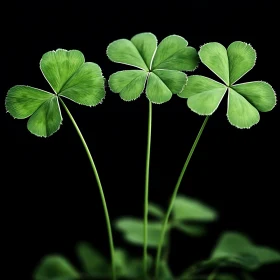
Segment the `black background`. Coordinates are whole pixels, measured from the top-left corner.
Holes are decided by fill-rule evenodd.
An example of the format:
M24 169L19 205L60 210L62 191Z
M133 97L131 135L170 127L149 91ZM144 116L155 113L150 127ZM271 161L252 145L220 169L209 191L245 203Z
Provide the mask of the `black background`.
M147 1L111 1L74 1L40 2L21 1L1 4L1 60L2 64L1 87L1 218L5 264L1 273L9 273L12 278L29 279L35 266L44 255L50 253L62 253L69 257L73 263L77 264L73 248L78 240L87 240L109 257L106 227L97 186L87 158L80 141L65 112L62 126L59 131L49 138L41 139L31 134L26 128L26 120L15 120L5 111L4 100L8 89L15 85L25 84L46 90L50 89L39 68L39 61L45 52L59 48L81 50L87 60L99 64L106 79L113 73L127 67L110 62L106 56L106 48L109 43L120 38L130 38L139 32L153 32L159 41L171 34L182 35L196 50L205 43L215 41L227 46L235 40L240 40L251 44L257 51L257 64L241 81L265 80L279 93L279 83L277 45L278 23L276 2L268 1L253 2L247 1L172 1L158 2ZM180 234L174 234L171 255L171 268L178 272L194 261L207 257L222 230L238 230L247 234L257 243L280 249L279 239L279 168L280 144L279 127L280 110L278 105L270 112L261 114L261 122L249 130L239 130L229 124L226 117L226 100L209 120L182 183L180 192L199 199L216 208L220 214L220 221L210 227L209 235L201 239L186 238ZM135 215L141 217L143 208L148 102L144 94L136 102L124 102L107 88L107 94L103 104L90 108L67 102L68 106L81 129L92 153L100 175L112 220L122 215ZM187 155L204 118L193 113L188 109L184 100L174 96L169 103L153 106L153 123L151 156L150 199L166 206ZM261 269L256 275L257 279L279 278L279 264ZM204 66L200 65L195 74L213 76ZM126 246L118 232L114 232L116 246ZM141 248L128 247L134 255L141 254Z

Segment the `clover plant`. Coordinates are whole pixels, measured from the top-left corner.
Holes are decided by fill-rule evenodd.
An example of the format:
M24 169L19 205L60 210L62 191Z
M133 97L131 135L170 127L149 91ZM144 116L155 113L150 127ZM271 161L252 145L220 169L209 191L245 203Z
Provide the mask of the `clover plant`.
M171 243L171 231L177 230L191 238L204 236L208 230L208 224L218 219L218 214L215 209L193 198L178 194L180 185L188 165L210 116L216 111L227 92L227 116L230 124L238 128L250 128L260 121L260 112L267 112L273 109L276 104L276 95L271 85L263 81L257 81L235 84L255 65L256 52L249 44L238 41L231 43L227 49L221 43L211 42L201 46L199 51L189 46L187 41L179 35L166 36L159 44L154 34L145 32L136 35L130 39L118 39L107 46L107 56L111 61L133 67L111 74L108 80L110 91L117 94L125 101L133 101L145 92L149 107L147 142L146 166L144 190L144 212L143 219L129 216L119 217L114 224L115 230L119 231L130 245L143 247L143 259L134 257L123 248L115 248L113 240L112 227L101 182L92 156L77 124L63 100L69 99L81 105L95 106L101 103L105 97L105 79L99 66L91 62L87 62L80 51L59 49L45 53L40 62L40 68L44 76L52 88L51 92L24 85L13 86L7 93L5 105L7 110L14 118L21 119L29 118L26 126L32 134L42 137L49 137L59 129L62 122L61 105L71 120L82 142L93 170L100 193L105 215L111 256L110 261L93 247L89 242L80 242L76 249L80 262L80 268L75 268L63 255L50 255L43 258L34 273L34 279L39 280L94 279L149 279L164 280L175 279L179 280L192 279L222 280L253 279L252 272L264 265L280 261L280 253L271 248L255 245L245 234L238 232L223 232L208 259L191 265L182 274L172 272L168 264L168 260ZM158 105L168 102L174 95L187 99L187 106L197 114L206 116L190 150L170 198L170 202L166 210L155 203L149 202L149 184L152 119L152 104ZM222 83L200 75L187 76L187 72L196 70L200 61L221 79ZM229 273L223 268L238 268L237 273ZM149 253L147 248L156 249L155 255Z
M200 48L199 55L201 62L217 75L223 82L223 84L206 77L197 75L193 75L189 79L188 85L184 89L178 96L188 98L187 104L191 110L201 115L212 115L218 107L222 99L228 90L227 111L227 116L230 123L239 128L249 128L259 122L260 118L259 112L266 112L272 110L276 103L276 96L272 87L267 83L263 81L258 81L236 84L237 81L250 70L255 66L256 56L256 52L250 45L243 42L236 41L230 44L227 49L219 43L209 43L204 45Z
M66 51L68 50L59 49L45 53L40 62L40 69L52 88L54 93L44 91L33 87L22 85L14 86L8 91L5 104L8 112L15 118L21 119L28 118L27 127L30 132L37 136L46 137L50 136L58 130L62 122L62 117L60 107L61 103L72 122L82 142L91 164L97 183L100 193L105 215L108 231L110 247L112 259L112 265L114 268L114 246L110 220L102 185L94 162L90 152L82 134L77 124L62 98L67 98L79 104L90 106L95 106L102 102L105 96L104 80L101 69L97 64L90 62L85 62L84 54L77 50ZM113 277L115 279L115 269L112 269Z
M119 94L122 99L129 101L136 99L145 90L149 103L148 132L147 151L146 174L144 204L144 251L143 255L144 271L147 271L147 242L148 220L148 199L149 177L150 148L151 144L152 114L152 103L161 104L170 100L173 94L178 94L182 92L187 82L187 75L181 71L194 70L198 64L198 56L196 51L193 47L189 47L187 42L183 37L176 35L169 36L164 39L157 45L157 39L155 35L151 33L141 33L134 36L131 40L123 39L115 41L108 46L107 50L107 54L110 60L119 63L132 65L142 70L128 70L120 71L111 75L109 79L109 86L112 91Z

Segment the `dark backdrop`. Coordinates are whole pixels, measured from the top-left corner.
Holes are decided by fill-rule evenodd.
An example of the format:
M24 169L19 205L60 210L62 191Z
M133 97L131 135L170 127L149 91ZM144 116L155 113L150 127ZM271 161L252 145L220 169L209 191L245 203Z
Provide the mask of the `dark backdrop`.
M1 59L2 63L1 88L1 209L1 217L5 263L3 270L15 278L30 279L32 271L43 255L54 252L65 254L76 264L74 246L78 240L87 240L108 255L107 234L98 189L87 158L79 139L65 112L63 123L59 131L46 140L31 135L26 128L26 120L15 120L5 112L4 99L9 88L19 83L49 90L49 86L39 69L39 61L45 52L59 48L81 50L87 60L100 64L105 77L125 67L111 62L106 57L106 48L109 43L119 38L130 38L139 32L152 32L161 40L168 35L177 34L186 38L191 46L197 49L206 42L217 41L226 46L237 39L251 44L257 51L257 64L241 81L263 80L269 82L279 93L279 84L277 44L278 19L276 2L230 1L175 1L150 2L132 1L128 3L116 1L72 1L40 2L20 1L1 4ZM279 125L280 111L279 107L268 113L262 113L260 123L249 130L239 130L229 124L226 117L226 105L224 100L217 112L210 118L182 183L180 192L195 197L216 208L220 214L219 222L212 226L207 237L200 239L191 239L178 234L173 240L173 248L171 252L171 267L179 270L194 261L208 256L220 233L224 230L239 230L249 235L256 243L268 245L280 250L279 237L279 162L280 146ZM68 106L77 122L93 154L103 185L112 220L122 215L142 215L145 166L148 102L143 94L137 101L126 103L107 88L107 95L102 105L90 109L67 101ZM150 199L165 207L193 141L204 119L189 111L184 100L174 96L169 103L153 106L153 124L151 158ZM259 279L267 279L267 275L276 277L279 264L261 270L258 274ZM120 246L125 244L117 232L115 232L115 243ZM212 75L202 64L198 70L200 74ZM140 254L142 250L130 247L134 254ZM174 260L175 255L182 255L182 261Z

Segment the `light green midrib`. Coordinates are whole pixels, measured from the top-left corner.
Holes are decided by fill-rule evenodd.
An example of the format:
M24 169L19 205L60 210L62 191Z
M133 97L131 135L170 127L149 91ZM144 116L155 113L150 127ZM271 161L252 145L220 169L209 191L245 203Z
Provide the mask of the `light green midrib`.
M226 86L229 87L233 86L232 85L230 79L230 62L229 58L228 49L226 49L227 56L228 66L228 82Z
M154 57L156 56L156 53L154 54L151 64L152 68L151 66L151 71L156 70L161 68L158 68L158 67L171 57L178 53L179 52L183 49L188 47L188 45L186 45L186 46L177 51L166 58L158 64L155 66L153 66ZM156 51L157 53L158 48L157 47Z
M46 120L50 119L49 118L50 106L50 102L52 102L54 98L58 99L56 100L58 108L59 110L59 106L58 97L56 96L52 98L47 101L48 102L49 102L46 114ZM50 135L49 132L50 132L48 127L46 124L46 135Z
M57 95L52 93L48 92L51 96L52 94L52 96L44 101L39 105L35 111L28 116L26 117L30 117L31 116L36 112L47 102L48 102L54 98L57 98Z
M58 95L62 94L65 89L64 88L65 86L69 81L80 69L86 62L82 62L84 63L80 65L79 68L77 68L75 72L66 80L57 94Z
M224 95L228 89L228 87L224 85L223 86L225 87L221 88L223 87L213 89L207 90L200 92L194 94L186 98L190 98L190 97L202 94L216 94L214 93L210 93L218 89L224 89Z
M213 70L213 69L203 62L204 59L201 58L199 54L199 57L203 64L205 64L207 67L209 69L222 80L222 81L227 88L231 87L234 84L230 84L230 64L228 55L228 51L226 48L227 58L227 69L228 67L227 71L227 75L226 78L228 78L228 82L224 80L221 76L222 75L217 74L217 72Z
M41 107L47 102L51 102L54 98L58 99L57 95L56 95L52 93L49 93L53 95L52 97L47 100L46 100L42 103L41 104L30 116L30 117L35 114L38 110L40 110ZM49 107L48 105L47 117L46 115L46 121L48 118L48 114L50 105ZM47 129L48 129L46 125L46 135L49 135ZM59 102L58 104L58 109L59 107ZM57 101L58 103L58 100Z
M233 84L230 86L228 86L228 94L230 94L230 90L233 90L234 91L238 94L242 96L246 101L256 109L259 111L255 106L249 99L248 101L248 98L241 93L232 87L235 86Z
M56 68L57 66L59 76L59 80L61 80L61 73L59 65L58 65L56 53L54 55L56 63ZM62 85L58 91L59 92L63 86Z
M225 97L225 96L227 93L227 91L229 95L229 88L225 85L221 84L224 86L223 90L224 88L224 92L221 98L220 99L220 100L215 110L218 108L222 101ZM207 91L206 91L195 94L197 96L201 94L203 94L207 93L212 94L216 94L214 93L208 93L211 91L213 91L213 90L209 90ZM222 89L220 88L215 88L217 89L213 89L215 90L218 89ZM189 97L187 98L189 98L193 97L191 96Z
M119 93L122 94L120 93L124 90L133 82L138 78L140 77L140 72L139 75L132 80L122 89L121 90ZM146 78L144 84L143 91L141 93L144 91L146 85L147 79L148 81L149 72L144 70L139 70L137 71L146 72ZM111 86L110 88L110 83L109 85L110 89L112 90Z
M55 94L55 95L59 95L63 92L65 84L67 84L67 83L80 69L86 62L85 61L72 73L74 74L70 75L68 79L63 83L58 91L56 91L48 79L46 78L47 80L53 90ZM60 72L59 71L60 80L61 78ZM46 77L45 74L43 75Z
M157 70L159 66L171 57L173 56L185 48L189 47L188 46L188 44L184 47L183 47L174 53L173 53L169 56L165 58L165 59L155 66L153 66L153 62L155 57L158 50L158 44L156 47L151 60L150 65L151 66L148 66L140 52L133 42L131 40L131 42L137 51L141 59L144 63L147 69L145 69L145 71L150 72L154 71L152 70Z
M144 64L146 67L146 69L143 69L147 72L151 71L150 70L150 67L148 66L147 65L145 61L140 52L133 42L130 40L131 44L132 43L140 57L144 63ZM150 64L151 66L152 64L153 57ZM155 53L157 49L157 45L155 51Z
M152 71L149 73L153 73L161 82L162 80L162 82L169 91L170 91L171 95L173 95L172 91L170 90L168 86L164 83L162 79ZM147 80L147 84L148 82L149 77L150 79L150 74ZM146 89L145 87L145 91L146 93Z
M172 95L175 94L179 94L181 91L182 93L182 91L186 85L185 83L184 85L179 93L173 93L163 80L155 73L152 71L149 73L153 73L166 87L171 93ZM165 70L167 69L152 69L155 70ZM172 70L166 70L168 71L172 71ZM187 83L187 79L186 77L186 81ZM173 70L175 71L176 71L178 70Z
M230 94L230 90L233 90L244 98L245 98L246 101L251 105L257 109L243 94L239 92L235 89L233 88L234 84L237 81L235 81L232 83L231 84L230 77L230 62L229 58L228 49L226 49L227 54L228 68L228 83L225 83L226 88L227 86L228 95ZM214 73L217 75L215 72Z

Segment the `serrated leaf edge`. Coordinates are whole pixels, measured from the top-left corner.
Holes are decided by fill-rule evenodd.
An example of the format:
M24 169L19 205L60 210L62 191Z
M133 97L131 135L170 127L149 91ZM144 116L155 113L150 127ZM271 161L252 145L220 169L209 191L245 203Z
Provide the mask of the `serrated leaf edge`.
M100 71L101 77L103 80L103 88L102 86L104 94L104 95L100 101L96 104L95 105L91 105L80 103L70 98L69 97L62 94L60 94L64 92L57 93L56 95L61 98L62 98L62 97L72 101L73 102L79 105L81 105L86 106L92 108L90 107L94 107L100 104L102 104L106 96L106 92L105 87L106 79L103 75L103 73L101 67L96 63L92 62L88 62L88 63L92 63L94 64L98 67ZM70 77L69 78L67 81L79 70L77 68L77 71Z
M24 118L17 118L12 115L11 114L7 108L7 96L9 93L11 89L18 87L25 87L32 88L37 90L42 91L49 94L53 95L53 97L57 96L53 93L43 90L40 89L32 86L24 85L16 85L12 87L8 90L5 100L5 105L6 113L8 113L15 119L24 119L28 118L34 114L36 112L34 112L28 116ZM44 101L39 107L45 102L47 101Z
M239 129L249 129L254 126L260 122L260 117L259 115L259 120L255 123L252 125L251 126L241 127L232 123L229 118L228 112L229 108L229 96L230 94L228 90L227 105L227 111L226 115L228 120L231 125ZM252 105L258 112L259 114L259 112L250 102L246 100L246 101L250 103L250 105ZM241 96L245 99L242 95ZM237 93L240 95L238 92Z
M152 65L153 60L157 50L158 46L158 40L156 36L151 32L142 32L137 34L132 37L130 41L132 42L131 40L136 36L142 34L150 34L154 36L156 40L156 47L152 56L151 60L150 65L147 65L149 70L150 71L151 71Z
M60 105L58 101L58 96L54 95L55 96L52 98L56 98L57 103L60 116L61 120L59 125L57 129L53 132L51 134L44 136L46 135L40 135L29 130L27 126L27 128L29 132L38 137L45 138L47 138L51 136L59 130L62 124L63 120L62 114L61 111ZM39 107L31 116L38 110L39 110L42 105L46 102L50 100L48 100L46 101L39 106ZM28 121L27 124L28 126Z
M235 41L231 43L228 47L232 44L233 43L237 42L245 44L247 47L247 45L251 47L255 54L254 64L253 64L251 68L246 71L245 73L232 83L231 84L232 87L236 81L237 82L239 80L250 71L253 69L256 64L257 57L257 53L255 49L253 48L251 44L241 41ZM228 48L227 49L227 54L228 52Z
M218 44L224 47L226 49L227 52L227 49L225 47L225 46L218 42L210 42L206 43L202 45L200 45L198 53L200 60L202 63L204 65L213 73L221 80L222 80L225 85L228 86L226 82L227 81L225 81L214 71L204 63L200 56L201 48L207 45L214 43ZM228 74L229 76L229 73Z
M76 51L80 52L83 56L83 60L84 60L83 64L71 75L63 85L61 88L63 88L63 87L68 80L72 77L85 62L85 58L83 53L80 51L76 49L67 50L62 48L57 48L59 49L49 51L43 54L42 57L39 62L39 68L45 79L48 83L52 89L55 94L58 95L59 93L60 92L56 92L46 77L41 67L41 63L43 59L43 56L48 53L52 52L56 53L57 51L62 50L67 52Z
M256 80L256 81L245 82L232 85L233 87L235 86L247 84L258 82L264 83L265 84L269 86L273 92L274 94L275 99L275 103L273 107L268 111L263 112L258 110L258 111L263 113L271 111L276 106L278 101L277 98L276 92L272 86L268 82L260 80Z
M148 72L147 69L143 69L143 68L138 66L126 63L116 61L111 59L108 54L108 50L111 45L117 41L121 40L125 40L129 41L135 46L131 41L132 40L130 40L126 38L122 38L115 40L108 45L106 49L106 54L109 60L115 63L131 66L135 67L136 68L140 69L146 72ZM148 67L142 57L137 48L135 47L137 50L137 51L142 59L145 65ZM138 35L137 33L135 36ZM139 34L141 34L140 32Z

